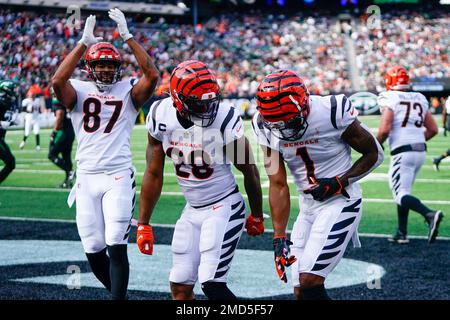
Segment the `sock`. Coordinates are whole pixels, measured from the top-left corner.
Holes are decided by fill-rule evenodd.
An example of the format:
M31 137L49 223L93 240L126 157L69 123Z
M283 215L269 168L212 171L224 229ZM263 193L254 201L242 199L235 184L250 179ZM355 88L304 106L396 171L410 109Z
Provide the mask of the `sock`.
M127 253L127 244L107 246L110 259L110 268L111 286L112 300L123 300L127 299L127 290L129 278L129 265Z
M38 133L36 136L36 146L40 146L40 136Z
M86 253L86 255L92 270L97 279L103 284L108 291L111 291L110 265L110 260L106 253L106 247L102 251L95 253Z
M411 195L406 195L402 197L400 201L402 206L406 208L410 209L419 213L426 218L426 214L433 211L429 208L424 205L419 199Z
M28 137L29 136L24 136L23 138L23 142L27 142L26 141Z
M406 235L407 233L407 226L409 209L405 207L398 205L397 204L398 220L398 229L402 234Z
M328 295L324 286L324 284L308 288L301 288L301 290L302 296L304 300L331 300L331 299Z
M201 287L203 289L202 290L209 300L234 300L238 299L236 297L227 286L228 285L224 282L217 282L209 281L202 283Z

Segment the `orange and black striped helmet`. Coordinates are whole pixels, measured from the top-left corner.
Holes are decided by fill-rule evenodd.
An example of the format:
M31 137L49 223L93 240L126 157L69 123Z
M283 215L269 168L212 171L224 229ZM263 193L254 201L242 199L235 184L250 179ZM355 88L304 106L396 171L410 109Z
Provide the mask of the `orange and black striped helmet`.
M259 86L256 95L257 108L262 117L265 126L281 139L286 140L299 140L306 130L307 126L307 119L310 110L309 101L309 93L304 81L293 72L289 70L280 70L266 76Z
M215 74L202 62L195 60L190 60L180 63L172 72L170 82L170 93L174 104L180 114L184 117L198 125L205 127L211 125L215 119L217 114L220 101L220 95L219 88Z
M396 66L387 71L387 72L385 76L385 81L386 89L389 90L406 90L410 89L410 79L407 70L402 66Z

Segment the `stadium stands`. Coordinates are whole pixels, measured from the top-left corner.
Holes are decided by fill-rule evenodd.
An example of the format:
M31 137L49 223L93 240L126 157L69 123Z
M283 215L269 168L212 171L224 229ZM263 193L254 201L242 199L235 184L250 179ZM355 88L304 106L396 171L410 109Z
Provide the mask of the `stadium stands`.
M326 94L334 92L349 92L353 90L349 75L349 66L355 63L364 87L373 91L383 90L382 73L394 63L401 63L411 70L413 76L423 76L450 77L449 49L450 41L450 14L444 13L431 16L415 13L413 19L401 13L395 15L383 15L381 30L369 30L363 20L354 19L352 26L343 26L334 18L297 15L286 17L281 15L264 17L247 15L229 14L211 19L204 24L196 26L165 23L164 18L148 23L131 23L134 35L148 50L162 74L162 81L158 93L167 91L168 75L178 62L192 58L202 60L217 71L224 97L247 97L253 95L262 76L276 69L290 67L304 77L312 92L318 94ZM33 84L37 83L44 87L61 59L65 57L80 37L79 30L66 27L64 15L17 12L0 9L0 79L11 78L19 81L22 94ZM98 15L96 33L122 49L124 61L124 76L138 76L136 61L123 44L115 28L107 18ZM356 52L356 62L348 58L346 39L352 39ZM86 77L79 69L75 75L80 78Z

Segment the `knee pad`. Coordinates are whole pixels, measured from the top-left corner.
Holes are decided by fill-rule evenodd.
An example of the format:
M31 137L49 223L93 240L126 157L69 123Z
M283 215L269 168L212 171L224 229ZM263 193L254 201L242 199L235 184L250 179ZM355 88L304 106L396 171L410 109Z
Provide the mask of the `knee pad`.
M232 293L225 282L215 282L209 281L201 284L201 286L202 290L209 300L236 300L236 296Z

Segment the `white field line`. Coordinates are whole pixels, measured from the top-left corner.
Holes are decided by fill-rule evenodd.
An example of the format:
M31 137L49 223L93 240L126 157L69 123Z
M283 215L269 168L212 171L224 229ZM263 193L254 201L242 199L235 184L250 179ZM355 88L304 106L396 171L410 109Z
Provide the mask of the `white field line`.
M77 221L69 219L67 220L59 219L31 218L13 217L1 217L0 215L0 220L18 221L48 222L69 223L73 224ZM357 233L362 237L386 238L390 237L391 235L386 234L366 233ZM152 226L165 228L174 229L176 225L169 224L165 224L151 223ZM413 239L418 239L425 240L429 238L426 236L421 236L409 235L408 238ZM438 236L437 239L438 240L450 241L450 237ZM273 233L273 229L265 229L265 232ZM289 234L292 232L288 229L287 233Z
M41 169L43 170L27 169L23 169L17 168L19 169L15 169L15 172L31 174L38 174L51 175L53 174L58 175L63 174L63 170L49 170ZM366 178L359 182L361 183L374 182L383 182L388 181L388 176L385 174L375 173L377 174L371 174ZM420 183L429 183L446 184L450 184L450 179L433 179L419 178L414 181ZM262 186L264 188L269 188L269 180L264 176L260 178L263 181ZM165 172L163 176L170 177L176 177L176 174L172 172ZM288 177L287 182L293 184L294 182L292 177ZM235 175L236 179L241 180L243 179L243 175ZM136 175L141 177L143 176L143 172L137 172ZM373 177L370 176L373 175Z
M0 190L15 191L26 191L47 192L51 192L68 193L71 191L68 189L46 188L34 187L12 187L4 186L0 188ZM394 203L394 199L370 198L363 198L363 202L372 203ZM450 205L450 201L440 200L421 200L427 204L431 204ZM162 196L175 196L173 197L183 196L182 192L171 191L166 191L161 193ZM298 199L298 196L290 196L291 199L296 200ZM268 199L268 195L263 195L263 199ZM243 197L247 198L247 194L243 194ZM140 194L139 189L135 193Z

